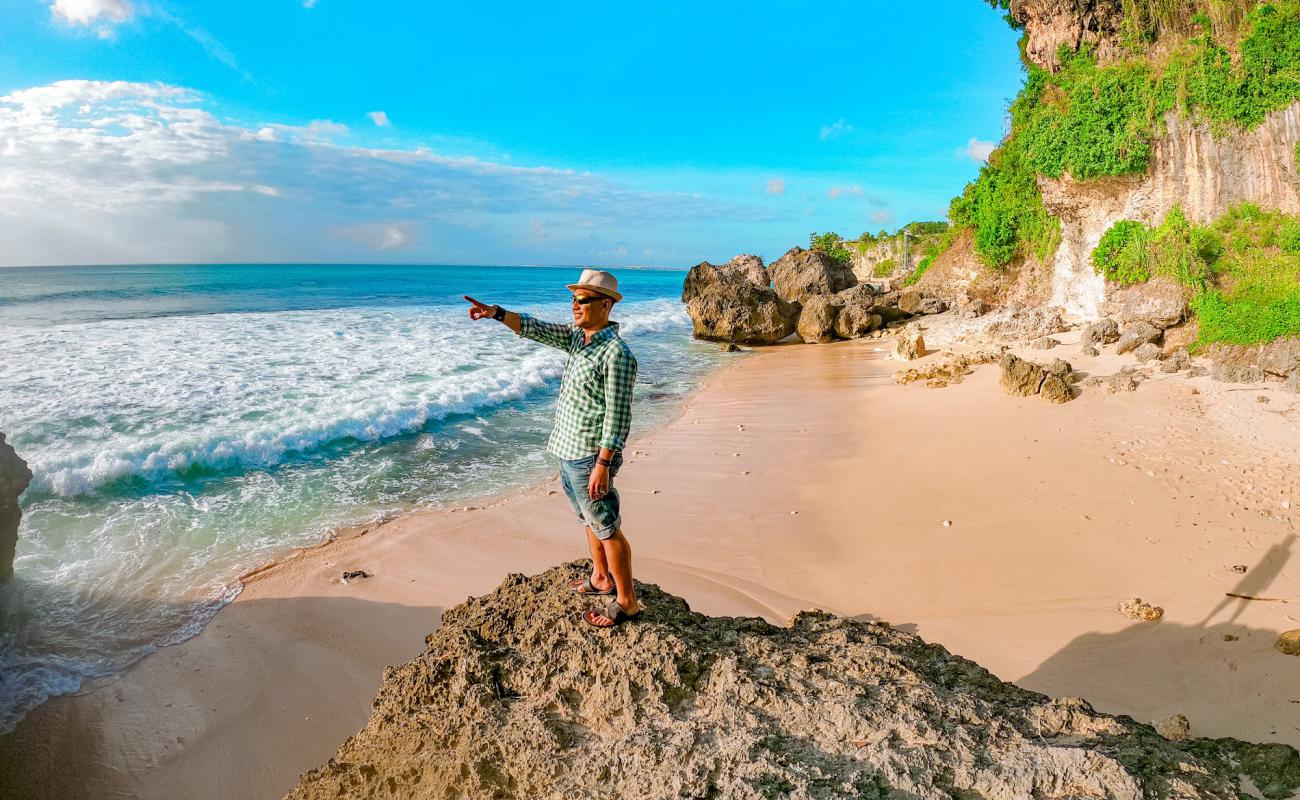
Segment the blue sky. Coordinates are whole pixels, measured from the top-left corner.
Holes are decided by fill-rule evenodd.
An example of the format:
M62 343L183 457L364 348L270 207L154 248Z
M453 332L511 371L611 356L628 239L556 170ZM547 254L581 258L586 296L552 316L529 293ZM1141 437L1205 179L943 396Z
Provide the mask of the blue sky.
M340 0L273 0L188 3L171 0L5 0L0 12L0 264L244 261L629 264L681 266L752 251L771 259L819 229L850 235L940 217L1004 131L1006 104L1022 83L1014 32L982 1L796 3L363 3Z

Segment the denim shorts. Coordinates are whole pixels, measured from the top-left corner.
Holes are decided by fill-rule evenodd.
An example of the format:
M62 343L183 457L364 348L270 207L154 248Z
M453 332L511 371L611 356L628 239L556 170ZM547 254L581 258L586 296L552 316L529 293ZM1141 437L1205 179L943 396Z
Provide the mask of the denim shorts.
M576 460L560 460L561 479L566 494L582 525L591 528L596 537L603 540L611 538L621 525L619 495L612 482L623 462L621 450L613 456L609 470L610 481L608 494L597 500L591 500L588 491L589 480L597 458L596 454Z

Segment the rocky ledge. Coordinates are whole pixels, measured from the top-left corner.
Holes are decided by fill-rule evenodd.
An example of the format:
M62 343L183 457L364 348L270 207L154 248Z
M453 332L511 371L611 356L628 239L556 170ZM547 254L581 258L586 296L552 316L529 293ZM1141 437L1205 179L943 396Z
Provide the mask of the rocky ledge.
M13 573L12 565L15 556L21 512L18 500L29 484L33 476L28 466L5 441L5 434L0 433L0 582L6 581Z
M692 612L686 602L652 585L639 585L644 616L613 631L594 631L578 618L594 601L571 594L566 585L589 568L574 561L532 578L511 574L497 590L446 612L422 655L385 673L370 722L325 765L305 774L290 798L615 798L832 798L1189 798L1288 797L1300 784L1300 758L1292 746L1251 744L1231 739L1171 741L1146 725L1096 712L1082 699L1052 699L1001 681L981 667L889 625L803 611L781 628L757 618L713 618Z

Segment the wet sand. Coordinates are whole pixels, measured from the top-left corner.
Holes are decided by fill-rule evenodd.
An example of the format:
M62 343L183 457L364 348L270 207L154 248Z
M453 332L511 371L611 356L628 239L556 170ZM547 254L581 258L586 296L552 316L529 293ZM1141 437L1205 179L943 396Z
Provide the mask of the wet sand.
M690 399L675 422L633 443L618 481L638 579L659 584L706 614L761 615L778 624L808 606L890 621L982 664L1000 677L1048 694L1082 696L1099 709L1150 721L1183 712L1197 734L1300 744L1300 661L1272 650L1278 632L1300 627L1300 603L1230 600L1225 591L1300 601L1300 567L1291 561L1300 507L1300 396L1158 374L1130 395L1089 390L1066 406L1002 394L995 366L980 367L965 383L942 389L894 385L885 343L861 340L830 345L777 347L739 359ZM0 742L0 774L8 797L275 798L290 790L301 772L326 761L345 738L363 725L384 667L414 657L446 608L494 588L508 572L532 573L585 554L585 540L554 480L471 511L415 513L260 572L199 637L150 656L108 687L48 703ZM1115 605L1134 595L1166 609L1160 623L1132 622ZM1124 361L1073 359L1077 369L1107 372ZM374 577L343 584L339 575L362 568Z

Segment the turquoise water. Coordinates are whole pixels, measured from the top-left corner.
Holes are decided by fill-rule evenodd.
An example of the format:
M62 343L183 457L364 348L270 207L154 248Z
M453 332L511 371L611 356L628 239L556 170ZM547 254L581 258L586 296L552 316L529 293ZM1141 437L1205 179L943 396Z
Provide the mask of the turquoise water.
M113 675L152 649L192 636L238 589L237 576L344 525L368 522L402 510L455 504L535 482L551 469L543 454L564 354L517 338L497 322L470 322L461 294L557 320L569 319L566 284L577 277L574 268L446 266L215 265L0 269L0 431L33 468L34 480L21 499L24 514L13 581L0 590L0 732L49 696L76 691L89 680ZM713 347L693 341L680 299L682 272L624 269L618 273L626 299L614 315L639 362L634 434L662 421L722 356Z

